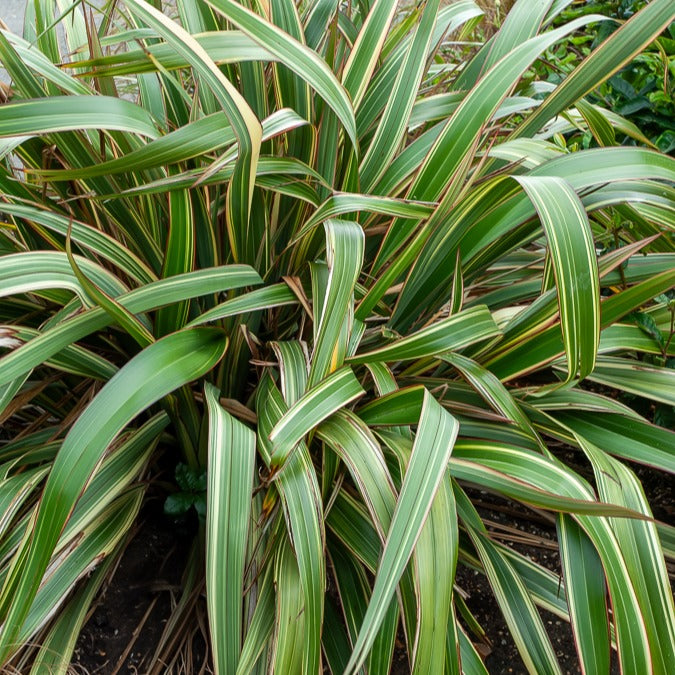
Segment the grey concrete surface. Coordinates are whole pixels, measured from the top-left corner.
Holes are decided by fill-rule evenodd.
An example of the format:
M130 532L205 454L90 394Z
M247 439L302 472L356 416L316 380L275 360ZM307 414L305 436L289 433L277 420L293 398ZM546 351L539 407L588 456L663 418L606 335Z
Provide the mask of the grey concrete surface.
M0 19L2 19L11 31L19 34L22 32L23 20L26 0L0 0Z
M18 34L22 34L23 26L23 22L26 0L0 0L0 18L7 26L10 31ZM9 79L7 74L0 64L0 82L7 83Z
M7 26L10 31L18 34L22 33L23 22L26 0L0 0L0 18ZM0 63L0 83L8 83L9 79L8 75Z
M19 35L23 35L23 27L25 10L27 3L31 0L0 0L0 18L7 26L10 31ZM108 0L87 0L88 7L103 7ZM8 76L0 63L0 82L8 83ZM59 35L63 51L65 49L65 39L63 33L59 27ZM98 26L100 17L96 15L95 20ZM58 8L55 13L58 15Z

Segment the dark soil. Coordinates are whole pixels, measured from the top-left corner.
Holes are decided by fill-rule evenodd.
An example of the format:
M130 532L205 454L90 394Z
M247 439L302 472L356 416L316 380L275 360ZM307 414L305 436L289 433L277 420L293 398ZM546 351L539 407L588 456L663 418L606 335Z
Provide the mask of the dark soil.
M181 577L189 548L189 539L155 508L147 508L141 515L138 529L125 551L111 580L98 601L78 640L74 656L74 665L79 671L93 675L131 674L147 673L147 665L156 648L171 610L181 591Z
M481 645L481 652L486 654L485 661L488 672L495 675L514 674L526 674L527 671L496 602L482 574L463 567L458 571L457 583L469 596L466 601L469 608L486 631L489 645ZM580 672L571 629L567 623L549 612L540 610L540 612L563 673L570 675Z

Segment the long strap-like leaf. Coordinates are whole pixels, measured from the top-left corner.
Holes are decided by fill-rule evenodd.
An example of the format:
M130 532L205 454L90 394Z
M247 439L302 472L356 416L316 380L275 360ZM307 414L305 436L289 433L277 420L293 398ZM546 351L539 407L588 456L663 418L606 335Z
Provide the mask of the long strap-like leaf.
M249 253L250 243L247 236L251 203L262 134L261 124L243 97L212 60L200 44L184 29L143 0L129 0L128 4L140 17L157 31L196 71L204 83L213 93L227 115L239 145L239 154L227 194L228 229L234 260L253 262Z
M239 660L242 638L244 567L250 520L255 454L255 434L243 424L235 419L220 406L218 391L214 386L206 385L205 394L209 415L207 507L206 524L206 580L209 623L216 673L235 673Z
M557 288L563 338L568 364L568 381L577 376L583 378L593 371L600 333L600 292L596 256L593 237L584 207L571 187L560 178L548 177L518 177L519 181L534 204L547 237Z
M25 540L15 560L0 599L0 604L5 605L8 599L12 600L0 636L0 661L16 648L15 640L29 611L59 537L74 506L108 446L130 420L165 395L209 371L223 356L227 341L220 330L207 328L196 328L172 334L143 350L115 375L80 416L67 436L53 465L41 499L31 538Z
M370 602L345 673L355 673L365 659L388 608L391 598L423 526L439 485L443 478L459 427L458 422L438 404L429 392L425 392L417 434L406 473L376 577Z
M232 0L206 0L211 6L275 56L286 66L310 84L333 110L342 123L354 146L357 147L356 127L352 105L346 92L326 63L313 51L258 15Z

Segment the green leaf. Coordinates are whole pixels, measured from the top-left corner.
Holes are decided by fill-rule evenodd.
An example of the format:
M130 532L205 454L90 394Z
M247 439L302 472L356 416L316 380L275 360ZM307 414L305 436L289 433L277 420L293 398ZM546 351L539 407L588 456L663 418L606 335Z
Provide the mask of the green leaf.
M12 600L0 640L0 653L3 659L15 649L15 639L25 621L61 532L74 506L107 447L130 420L152 404L175 389L207 372L222 358L227 342L221 333L215 329L197 328L173 334L149 346L122 368L108 383L80 416L65 439L47 480L33 529L33 536L22 545L25 556L17 557L2 595L3 603L9 595ZM143 382L143 387L137 387L138 382Z
M418 307L429 307L434 312L446 302L447 295L442 289L449 289L458 248L461 244L463 274L470 275L498 260L527 235L533 236L539 226L534 222L522 232L517 230L536 215L534 205L525 193L513 187L513 178L498 177L478 186L444 219L442 226L426 240L424 230L420 234L421 242L413 241L391 267L405 258L408 250L423 246L422 254L415 253L406 263L411 269L392 318L392 326L399 330L406 328L418 318ZM670 158L643 148L615 147L566 154L534 168L527 176L556 176L568 182L577 193L618 181L648 179L671 181L675 179L675 162ZM490 219L483 218L487 203L493 206ZM509 244L509 238L515 230L517 242ZM373 306L370 302L363 301L359 308ZM659 272L671 271L671 262ZM502 251L501 244L505 239L507 248ZM384 292L389 287L385 284L380 290Z
M353 673L362 665L380 627L400 577L412 552L444 474L444 469L450 457L459 426L458 422L437 403L427 391L421 410L418 430L410 459L376 576L371 599L345 673Z
M304 638L296 649L303 668L295 672L314 673L318 671L321 645L321 633L326 577L324 556L325 538L323 526L321 494L312 462L306 445L300 442L288 457L282 471L277 474L276 480L293 540L304 605L302 615ZM258 387L256 405L258 416L258 446L268 467L271 459L272 446L269 440L270 432L289 409L270 377L266 376ZM291 612L292 618L277 628L281 631L277 644L286 652L294 649L294 634L301 617ZM296 590L291 587L289 600L297 613L300 604ZM278 595L278 602L287 602ZM286 570L294 577L294 572ZM289 374L295 371L288 369Z
M671 405L675 405L675 370L664 367L652 366L632 359L611 357L600 357L594 370L589 379L607 386L613 387Z
M0 521L0 536L4 537L13 519L36 488L43 480L47 472L47 468L33 468L5 478L0 483L0 507L3 515Z
M148 44L141 49L130 48L124 52L84 60L72 65L82 69L87 68L94 72L110 76L119 76L152 73L158 71L170 71L190 66L189 62L181 53L177 53L169 44L147 40ZM201 29L193 34L194 38L217 65L250 61L274 61L275 57L240 31L227 30L227 40L223 40L223 31L210 31L204 33ZM157 32L151 29L139 29L136 33L137 37L127 34L131 40L142 38L157 38Z
M466 480L531 505L567 513L640 518L639 514L624 507L596 501L589 485L577 474L554 459L526 449L510 446L502 442L475 441L460 439L455 445L455 451L450 465L452 476L459 480Z
M109 574L112 567L117 559L117 552L114 552L104 558L84 584L74 595L60 611L48 633L42 642L38 653L30 671L31 675L39 675L47 672L51 674L62 673L67 673L80 632L87 618L90 606Z
M357 223L331 220L325 222L328 275L326 293L319 306L319 299L315 297L315 337L309 379L309 387L317 385L323 378L343 365L353 321L354 289L363 263L364 239L363 231Z
M419 673L444 672L446 661L450 625L454 626L452 600L458 552L459 534L456 509L449 474L447 470L433 502L427 519L422 529L413 554L416 565L419 617L416 636L412 672ZM454 672L459 672L456 650L452 657Z
M121 242L89 225L47 210L28 205L3 203L2 208L3 213L36 223L65 237L70 229L72 241L78 245L86 248L105 259L111 262L137 281L145 283L155 280L155 276L146 263L136 256L123 246Z
M305 632L306 614L304 604L303 591L298 570L298 565L289 542L285 538L279 547L275 562L276 612L275 622L274 657L273 666L274 672L285 673L303 673L307 672L303 667L303 646L306 640Z
M214 386L206 385L205 396L209 413L209 446L206 530L206 569L207 603L215 667L222 672L235 672L239 661L242 637L244 569L249 529L255 458L255 434L222 409L219 403L219 392Z
M456 192L449 187L459 185L468 170L473 148L478 141L486 120L491 118L523 73L546 47L589 20L585 18L571 22L560 28L532 38L519 45L505 58L500 61L473 87L460 106L444 125L440 134L417 170L407 195L411 199L433 201L441 198L449 207ZM388 260L393 252L399 249L411 229L409 225L398 223L390 231L378 255L378 267ZM443 216L446 209L440 209L438 215Z
M483 306L476 306L439 321L408 336L396 340L390 345L357 355L348 359L349 363L357 364L372 361L388 362L415 359L441 354L448 351L461 348L475 342L499 335L500 331L487 308Z
M190 194L186 189L181 191L172 191L169 196L169 232L167 240L162 272L162 277L169 277L189 272L194 269L195 259L196 235L192 200ZM190 306L188 300L159 310L156 320L155 334L160 337L176 330L183 328L188 318Z
M459 626L458 635L459 633L459 647L461 658L462 672L468 675L489 675L481 658L473 644L466 634L463 628Z
M63 288L78 294L82 300L87 301L87 292L73 270L66 254L55 251L32 251L0 256L0 297L24 293L31 293L46 289ZM97 264L78 255L75 259L79 268L85 271L94 282L110 295L117 296L127 291L126 287L119 279Z
M634 586L647 634L650 659L655 672L667 672L670 663L675 662L675 649L671 637L675 632L675 610L667 572L656 527L653 521L632 519L612 519L611 525ZM634 474L630 469L579 437L579 443L593 466L600 497L606 501L624 505L651 518L652 514L642 487Z
M355 109L358 109L360 103L370 82L371 77L377 65L388 31L397 9L397 0L379 0L373 4L350 51L348 60L344 67L342 78L345 89L350 95Z
M381 448L366 425L355 414L343 409L327 419L317 430L317 437L329 444L347 466L372 517L380 538L384 542L396 504L396 493ZM417 409L419 418L419 403Z
M219 268L206 269L157 281L118 297L118 301L134 315L171 303L194 297L260 283L260 277L248 266L233 265ZM108 325L109 319L103 309L96 308L66 320L43 333L1 358L0 386L48 359L81 338Z
M629 460L652 466L660 470L675 473L675 433L647 422L641 419L599 410L592 412L571 409L568 405L565 409L553 413L554 419L574 432L565 438L573 442L576 434L608 453Z
M294 404L287 411L270 432L269 439L275 445L271 458L272 466L277 470L283 466L296 444L316 426L336 411L362 395L364 392L350 367L343 367L322 380L314 387L310 389Z
M457 368L472 386L495 410L514 422L528 435L534 440L540 442L531 422L506 387L489 371L470 359L461 355L452 353L444 355L443 360Z
M253 615L248 625L246 637L241 652L241 656L236 673L240 675L247 675L252 672L256 662L265 648L267 641L273 630L275 617L272 566L267 566L267 572L258 586L258 596Z
M476 65L481 68L482 72L486 72L501 59L506 56L521 43L534 36L540 31L543 21L554 0L522 0L516 2L508 13L494 39L489 41L467 67L467 72L463 74L457 86L462 87L464 82L468 81L468 74L473 72Z
M359 629L367 609L368 598L371 590L366 572L356 558L346 548L335 541L329 541L331 560L345 624L349 634L349 639L352 644L356 641ZM397 602L393 600L374 643L367 666L369 673L381 673L387 675L391 672L391 663L398 624L399 614ZM352 647L349 643L342 657L342 666L339 672L344 673Z
M603 326L610 326L628 314L650 301L657 295L675 285L675 270L667 269L659 273L650 274L646 279L604 300L601 305ZM675 258L671 261L675 262Z
M21 644L28 642L35 633L37 629L70 594L74 585L90 570L97 560L101 560L112 554L122 538L130 529L140 509L144 488L137 487L126 492L111 504L82 532L78 544L56 568L52 569L37 593L35 600L17 638Z
M420 385L401 388L382 395L364 406L358 410L359 417L370 426L389 425L400 425L415 424L418 420L420 408L426 395L424 387Z
M407 130L408 123L426 64L426 58L430 45L440 2L433 0L425 5L412 41L398 72L391 91L388 95L385 108L380 119L377 129L360 166L360 175L364 189L370 189L387 170ZM458 12L465 8L460 6L455 8Z
M389 40L394 46L384 45L390 53L378 70L358 112L357 123L361 136L372 127L387 105L406 56L406 50L413 38L408 34L397 40L397 32L412 27L416 24L419 13L398 24ZM459 0L458 2L440 8L431 38L430 47L421 60L426 63L433 56L434 51L447 34L452 33L466 23L475 23L475 19L482 15L482 11L473 0ZM419 90L411 85L411 89ZM412 65L409 60L407 65Z
M502 612L516 643L521 657L530 673L562 673L542 621L522 581L508 561L499 551L485 534L469 529L469 534L483 565Z
M304 224L300 232L295 236L294 242L307 234L320 223L339 215L363 211L377 214L420 219L427 217L433 212L433 205L425 203L374 195L347 193L335 193L324 202Z
M325 38L328 25L337 10L337 4L332 0L315 0L307 4L303 18L303 22L305 25L305 35L307 43L312 49L318 50L318 46Z
M233 143L236 138L225 113L219 112L196 120L169 133L159 137L125 155L90 166L67 170L42 170L35 172L44 180L74 180L96 176L113 175L129 171L140 172L175 163L206 154Z
M132 432L114 452L107 455L102 464L96 471L77 503L61 536L61 541L72 541L81 529L89 525L115 499L121 495L137 478L157 445L161 434L168 424L168 416L161 412L154 415L138 429Z
M39 81L30 70L15 47L11 44L4 32L0 32L0 58L4 67L19 90L25 96L31 98L42 98L45 92Z
M517 177L519 181L535 206L546 234L557 287L560 320L568 367L567 382L578 375L581 380L593 371L600 334L600 296L598 272L593 238L584 208L570 186L562 180L554 177Z
M512 137L535 134L545 123L604 82L634 58L641 50L661 33L673 20L672 7L669 0L654 0L645 5L597 48L581 63L526 121L517 128Z
M193 505L195 505L196 495L188 492L177 492L170 495L165 499L164 506L164 513L169 516L174 517L181 517L186 515L190 510Z
M176 465L175 475L176 481L181 489L187 492L192 492L196 493L205 491L207 488L207 475L206 471L198 468L193 468L183 463Z
M595 501L590 487L570 470L547 458L520 450L500 448L493 451L476 449L462 448L458 442L451 464L452 476L492 488L508 496L527 502L535 497L535 493L540 489L572 496L557 499L558 505L549 504L549 508L573 513L592 541L602 561L611 596L622 668L648 669L649 658L646 628L636 593L614 532L606 518L589 517L594 511L597 515L610 516L618 515L625 507ZM465 471L463 456L472 457L491 471L495 469L510 477L509 483L492 483L492 474L474 470ZM625 509L624 516L640 519L640 515L632 509ZM529 485L521 490L524 483Z
M574 636L583 672L590 673L610 672L610 647L606 600L607 591L601 561L590 540L581 527L569 515L561 514L557 521L566 594Z
M350 651L350 645L343 626L343 621L341 616L329 598L325 607L324 622L324 628L322 638L322 644L327 666L334 675L342 673L347 663L347 658Z
M346 465L368 509L380 542L384 545L396 504L396 491L380 446L366 425L355 415L343 410L335 414L317 429L317 437L326 442ZM387 616L378 632L369 660L369 668L375 668L379 671L388 672L387 667L391 658L388 646L395 636L398 613L396 603L392 601ZM414 633L418 613L415 592L415 582L411 570L407 568L400 581L400 587L406 630L411 637ZM357 625L349 626L353 642L356 638L367 607L364 600ZM421 398L417 405L415 421L419 421L419 415L422 402ZM379 658L375 650L383 648L385 657ZM341 571L335 570L339 577Z
M661 356L665 353L669 356L675 356L675 345L671 344L667 345L660 330L656 327L655 323L648 322L647 331L641 327L622 324L616 324L602 331L598 350L600 354L610 354L614 352L643 352Z
M73 255L69 233L66 239L66 252L70 266L85 292L87 300L103 308L105 312L143 348L155 341L152 333L139 319L129 312L113 298L90 281L79 267Z
M6 104L0 107L0 137L24 136L93 129L125 131L153 138L158 137L158 132L149 114L142 108L126 100L104 96L55 96L50 98Z
M187 326L200 325L215 321L239 314L245 314L251 312L299 303L297 298L286 283L282 283L255 290L217 305L190 322Z
M245 99L215 64L200 44L184 29L143 0L129 0L128 6L153 28L196 70L202 81L214 95L227 115L239 145L239 153L227 194L228 231L233 254L236 261L248 261L252 259L247 234L256 169L262 136L262 127Z
M333 110L343 125L354 146L358 147L356 128L353 109L347 93L323 60L313 51L248 9L230 0L207 0L208 4L224 16L246 34L272 54L282 63L310 85Z
M666 349L666 344L662 332L660 331L656 322L652 316L643 312L635 312L632 317L639 328L645 333L654 339L658 346L664 350Z

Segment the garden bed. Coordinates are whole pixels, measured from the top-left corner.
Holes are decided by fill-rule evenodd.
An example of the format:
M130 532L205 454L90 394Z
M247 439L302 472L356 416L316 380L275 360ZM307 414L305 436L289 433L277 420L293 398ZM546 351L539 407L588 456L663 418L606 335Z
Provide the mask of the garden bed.
M156 501L144 510L139 525L114 574L95 606L78 640L73 667L83 675L107 675L145 672L159 642L170 612L180 595L180 580L190 541L187 531L173 523L158 509ZM517 503L474 489L468 491L494 537L557 574L561 573L554 523L546 517ZM490 675L521 675L527 671L484 575L461 564L458 568L456 583L465 597L467 606L486 632L486 640L476 642ZM655 518L672 524L675 513L675 500L667 475L644 466L633 465L652 507ZM550 612L539 610L564 675L574 675L580 672L572 631L568 623ZM195 674L212 672L204 662L204 644L199 636L200 628L197 624L193 629L197 635L190 664L182 661L180 667L168 672ZM392 663L392 675L404 675L410 672L406 651L400 638ZM589 472L579 454L570 449L563 459L584 473ZM612 658L612 675L619 673L618 661L614 652ZM675 570L671 570L671 584Z

